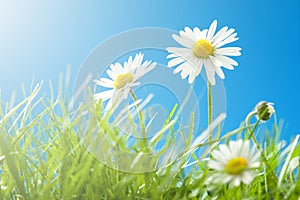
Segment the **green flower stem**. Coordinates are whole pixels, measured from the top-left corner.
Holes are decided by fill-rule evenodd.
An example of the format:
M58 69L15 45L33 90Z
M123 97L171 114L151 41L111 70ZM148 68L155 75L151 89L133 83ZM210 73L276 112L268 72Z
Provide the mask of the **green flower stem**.
M254 135L254 131L255 131L257 127L260 122L260 119L258 119L254 126L252 130L251 131L250 119L257 114L256 111L253 111L249 113L246 118L246 123L250 136L250 137L253 141L258 151L260 152L263 162L267 168L267 169L271 170L271 172L270 170L273 179L276 183L277 184L278 179L277 177L271 168L266 157L259 144L255 136Z
M140 123L142 135L142 139L144 146L142 147L147 147L147 142L146 137L147 139L145 127L143 116L143 115L142 111L138 103L137 106L138 112ZM130 94L135 102L136 100L137 102L137 98L132 90L130 90Z
M250 124L250 119L257 114L256 111L253 111L249 113L246 118L246 125L249 132L250 134L252 132ZM255 123L253 131L256 127L255 125L256 125ZM259 123L258 121L257 125Z
M140 123L142 134L142 147L141 145L142 151L147 152L149 151L147 141L147 139L145 127L143 116L142 109L141 109L139 104L137 104L138 113L139 117ZM144 181L145 185L145 189L146 187L147 189L148 185L147 181L149 176L148 173L144 173L143 176ZM134 101L137 101L137 98L132 90L130 90L130 93Z
M208 127L210 127L210 125L212 122L212 108L213 110L212 105L212 86L209 81L207 81L208 95ZM209 141L213 140L212 139L212 130L209 130Z

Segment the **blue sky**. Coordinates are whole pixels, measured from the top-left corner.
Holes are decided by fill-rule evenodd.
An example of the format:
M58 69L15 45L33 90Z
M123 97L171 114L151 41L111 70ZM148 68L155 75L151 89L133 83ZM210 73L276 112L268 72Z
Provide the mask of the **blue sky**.
M300 52L299 48L300 42L299 36L300 26L300 2L296 0L286 2L274 0L270 1L261 1L257 0L249 1L230 0L198 1L141 1L135 0L123 1L111 0L106 2L94 1L85 2L67 1L12 1L0 1L0 86L4 100L8 100L13 89L19 90L22 82L29 87L33 77L38 80L50 80L57 81L59 73L65 71L67 65L71 65L73 73L71 78L75 79L76 73L87 56L97 45L114 34L134 28L151 27L160 27L172 29L177 31L182 29L186 26L208 27L213 20L218 19L219 27L227 25L236 29L240 38L235 44L242 47L242 56L238 58L239 66L233 71L225 71L226 78L224 82L227 99L227 119L224 131L236 128L258 101L265 100L274 102L278 117L285 120L285 130L286 138L300 132L299 123L300 103L299 83L300 75L299 60Z

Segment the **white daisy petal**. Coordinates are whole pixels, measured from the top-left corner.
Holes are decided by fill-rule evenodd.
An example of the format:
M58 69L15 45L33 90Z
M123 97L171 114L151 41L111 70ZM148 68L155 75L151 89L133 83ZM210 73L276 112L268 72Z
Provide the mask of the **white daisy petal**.
M101 99L103 100L101 101L106 101L108 99L112 97L114 91L112 90L108 90L103 92L97 93L94 95L95 100L97 100L97 101Z
M115 82L107 78L100 78L100 81L106 84L108 84L113 85L114 83Z
M106 71L109 77L114 80L117 78L117 74L112 71L112 70L109 69Z
M189 76L188 80L189 84L193 83L194 80L196 76L195 73L190 73Z
M108 112L112 107L112 99L110 98L105 107L104 112Z
M234 177L232 176L225 176L222 181L224 182L222 183L226 183L231 182Z
M233 52L231 53L224 53L224 55L231 56L240 56L241 54L241 52Z
M239 39L240 38L236 38L234 37L238 34L236 33L232 35L222 41L221 41L217 43L215 43L215 47L218 48L223 46L229 43L231 43Z
M249 167L252 168L259 168L260 166L260 162L258 161L253 161L252 159L252 163L251 161Z
M129 63L125 61L123 65L124 65L124 69L129 72L130 71L131 71L132 64L131 66L131 64L127 64Z
M210 40L211 41L216 30L217 24L217 20L214 20L210 27L209 28L207 35L207 40Z
M189 69L193 68L191 67L188 63L185 68L182 69L181 74L181 78L184 79L189 75L190 71Z
M113 88L113 86L114 82L111 80L104 78L99 79L101 80L94 80L94 82L98 85L102 86L103 87L109 88Z
M213 41L214 45L219 44L219 43L224 41L229 38L230 39L235 37L236 35L237 37L237 33L233 33L234 31L234 29L229 29L228 31L224 32L222 32L222 35L219 35L218 40L217 38L214 42Z
M250 184L253 180L253 174L252 176L251 172L245 171L242 176L242 182L245 184Z
M238 66L238 63L234 60L231 58L225 56L219 55L221 56L216 56L216 60L217 58L221 63L232 66Z
M168 54L167 58L166 56L167 59L179 57L177 55L173 54Z
M181 58L183 57L178 57L176 58L175 58L169 61L167 67L170 67L168 68L173 67L182 63L185 62L185 59Z
M204 60L204 64L206 72L207 77L209 81L212 84L210 85L215 85L215 67L210 60Z
M183 63L176 68L173 72L175 74L181 71L182 71L183 68L187 65L189 64L186 62L184 63Z
M147 62L145 66L144 63L141 67L137 68L136 73L135 71L135 75L137 78L138 79L148 73L156 67L157 63L155 62L151 64Z
M126 62L132 64L133 60L132 56L131 55L128 59L128 62Z
M239 157L240 155L240 151L242 150L243 146L242 147L243 143L241 139L240 139L236 141L230 141L229 143L230 149L232 153L233 156L235 157Z
M157 64L158 63L154 62L149 65L148 66L146 69L147 69L147 73L148 72L154 69L157 65Z
M221 40L221 41L225 39L230 36L230 35L234 33L235 29L231 28L222 36L224 37L220 38Z
M226 27L224 27L216 33L216 34L212 39L212 44L213 44L219 40L223 38L223 36L226 32L228 29L227 25Z
M252 162L256 162L254 161L258 160L259 156L260 158L260 153L258 152L252 156L250 160Z
M227 145L221 144L219 147L220 150L223 154L223 158L225 162L226 162L233 157L231 157L232 154L230 150Z
M244 141L241 139L240 138L237 142L237 146L236 147L238 150L236 155L240 157L242 157L246 159L248 159L247 154L249 153L245 153L244 148L245 142L248 140ZM249 147L248 149L245 150L249 152Z
M190 49L186 48L168 47L170 48L167 48L167 50L173 54L177 55L178 57L181 56L185 58L189 56L190 55L191 55Z
M120 63L115 63L115 66L119 74L125 73L129 72L125 70Z
M110 67L110 71L111 69L112 73L117 74L119 73L116 68L114 64L111 64Z
M215 53L220 54L228 55L225 53L240 53L241 49L242 48L236 47L223 47L225 48L220 48L215 50Z
M196 38L193 31L188 27L185 27L185 31L186 35L194 41L196 41Z
M202 70L203 65L203 61L202 60L198 60L198 62L196 66L197 66L197 72L196 70L197 75L198 77L198 75Z
M192 32L191 34L192 34L191 38L190 35L189 37L187 33L183 34L180 35L180 37L184 40L191 41L192 42L192 46L187 48L192 48L193 47L195 42L197 41L197 37L195 33Z
M202 34L201 36L201 31L198 27L194 27L193 31L195 35L197 41L198 40L203 38Z
M194 41L191 40L187 38L183 38L178 36L174 34L172 36L177 42L183 46L187 47L188 48L192 48L194 45Z
M241 181L239 177L235 177L232 181L233 185L237 187L238 186L240 185Z
M179 36L182 38L190 38L191 39L187 34L185 31L181 30L180 32L179 30Z
M142 63L142 62L144 55L140 53L137 55L136 55L133 61L133 65L135 68L141 65Z
M234 64L238 64L237 62L230 58L228 59L230 59L235 62L233 63L227 60L228 57L224 56L216 56L217 61L218 60L222 63L221 66L227 69L232 70L234 69L233 65L236 66L238 66Z
M200 61L192 57L189 57L189 58L187 62L191 67L191 69L190 67L191 73L196 73L197 75L201 67L200 64L202 63L198 62Z
M206 37L208 30L209 29L204 29L201 33L200 39L205 38L206 38Z
M231 65L223 64L223 67L230 70L234 70L234 67Z
M218 170L223 170L224 169L224 165L219 162L218 162L214 160L210 160L208 164L208 165L211 169Z
M250 141L248 140L243 142L241 141L242 142L241 155L244 156L248 157L250 152L249 150L250 148Z
M256 147L255 149L254 147L250 149L249 154L250 155L252 156L257 153L254 151L256 151Z
M210 56L209 58L214 65L218 67L221 67L222 65L222 64L221 60L220 60L213 56Z
M213 157L214 158L220 162L224 164L226 164L228 160L228 158L224 155L228 155L226 154L225 154L220 151L214 150L214 152L213 150L211 154Z

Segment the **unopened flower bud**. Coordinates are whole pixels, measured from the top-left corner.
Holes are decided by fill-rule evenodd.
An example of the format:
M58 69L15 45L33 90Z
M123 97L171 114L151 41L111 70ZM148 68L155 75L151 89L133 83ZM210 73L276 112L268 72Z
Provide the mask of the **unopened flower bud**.
M274 104L272 103L263 101L263 102L258 103L255 108L256 113L258 118L264 121L267 121L272 115L275 111L274 107L273 106Z

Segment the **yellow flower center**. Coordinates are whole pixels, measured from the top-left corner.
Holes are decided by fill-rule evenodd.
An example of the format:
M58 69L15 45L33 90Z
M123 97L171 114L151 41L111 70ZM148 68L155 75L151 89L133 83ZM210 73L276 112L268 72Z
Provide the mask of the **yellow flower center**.
M208 40L204 39L202 39L198 40L194 45L193 50L194 55L199 58L207 58L211 55L213 55L214 51L214 49L212 45Z
M119 74L115 80L114 83L114 87L115 89L119 89L123 87L127 84L131 82L133 79L134 78L132 73L129 72L124 74Z
M234 175L240 174L242 172L247 168L247 160L245 158L237 157L239 158L234 158L228 161L228 163L226 165L225 169L227 173Z

